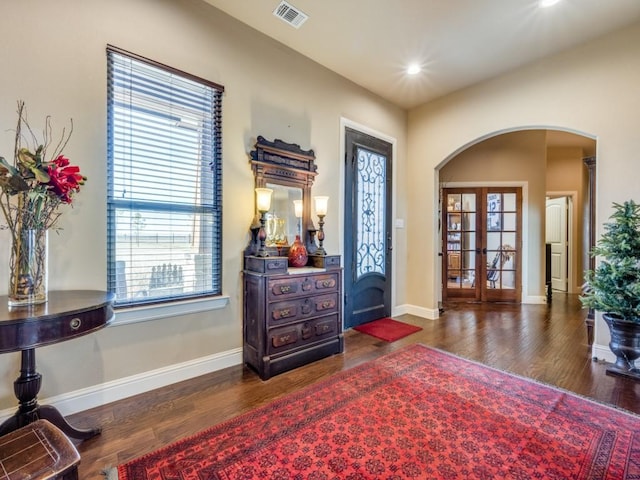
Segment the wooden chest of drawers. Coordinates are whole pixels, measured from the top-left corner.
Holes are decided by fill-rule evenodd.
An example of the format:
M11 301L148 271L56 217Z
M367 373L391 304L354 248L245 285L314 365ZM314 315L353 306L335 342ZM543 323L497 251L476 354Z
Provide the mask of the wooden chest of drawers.
M288 269L287 273L267 274L268 268L258 271L244 270L244 320L243 329L244 339L243 354L245 363L255 369L263 380L280 373L333 354L343 352L341 268L314 268Z

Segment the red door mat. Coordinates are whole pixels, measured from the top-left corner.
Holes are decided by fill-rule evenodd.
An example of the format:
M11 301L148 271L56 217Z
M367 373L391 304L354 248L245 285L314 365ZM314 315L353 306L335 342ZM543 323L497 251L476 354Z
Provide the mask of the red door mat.
M354 330L367 334L388 342L392 342L416 332L422 330L422 327L408 324L386 317L371 322L354 327Z

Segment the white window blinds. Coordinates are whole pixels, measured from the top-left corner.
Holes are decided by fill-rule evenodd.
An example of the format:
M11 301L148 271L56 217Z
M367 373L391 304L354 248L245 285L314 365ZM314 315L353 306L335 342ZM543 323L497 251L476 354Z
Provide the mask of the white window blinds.
M116 306L173 300L221 293L222 186L221 173L221 107L222 87L109 46L107 50L108 66L108 282L110 291L116 292Z

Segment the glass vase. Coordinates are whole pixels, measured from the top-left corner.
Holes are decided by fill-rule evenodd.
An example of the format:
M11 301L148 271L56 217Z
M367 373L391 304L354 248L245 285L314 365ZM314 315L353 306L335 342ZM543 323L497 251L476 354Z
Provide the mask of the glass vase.
M301 241L299 235L296 235L294 243L290 246L288 256L288 263L290 267L302 267L306 266L308 260L308 256L307 251L304 245Z
M48 257L48 231L41 229L35 230L21 230L14 235L10 253L8 302L9 306L23 306L43 303L47 301L48 283L48 271L47 267Z

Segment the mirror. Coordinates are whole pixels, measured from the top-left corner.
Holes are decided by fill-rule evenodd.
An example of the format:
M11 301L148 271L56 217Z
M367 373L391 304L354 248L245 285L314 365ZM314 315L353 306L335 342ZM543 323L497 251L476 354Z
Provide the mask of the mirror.
M294 242L295 237L298 233L310 255L318 249L314 237L316 229L311 218L311 188L316 174L315 155L313 150L302 150L299 145L285 142L277 139L272 142L258 135L254 150L250 152L250 161L254 175L256 188L266 187L273 190L270 209L265 215L265 245L270 256L286 256L290 245ZM260 215L257 211L250 229L253 235L250 244L244 252L249 255L256 255L259 245ZM301 201L301 207L296 214L295 201Z
M297 219L294 204L294 200L298 200L302 201L302 188L280 185L267 182L266 187L273 190L271 201L271 208L266 214L266 220L265 224L266 234L266 246L270 246L281 247L291 245L294 240L296 235L301 235L301 217Z

